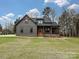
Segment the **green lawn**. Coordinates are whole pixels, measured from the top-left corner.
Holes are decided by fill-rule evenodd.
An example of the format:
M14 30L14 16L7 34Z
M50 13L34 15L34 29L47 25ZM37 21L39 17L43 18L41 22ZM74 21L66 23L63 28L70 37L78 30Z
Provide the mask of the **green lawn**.
M16 40L16 37L0 37L0 44L10 42L12 42Z
M79 59L79 38L75 37L70 38L64 37L60 38L56 38L44 37L46 38L42 37L0 37L0 59Z

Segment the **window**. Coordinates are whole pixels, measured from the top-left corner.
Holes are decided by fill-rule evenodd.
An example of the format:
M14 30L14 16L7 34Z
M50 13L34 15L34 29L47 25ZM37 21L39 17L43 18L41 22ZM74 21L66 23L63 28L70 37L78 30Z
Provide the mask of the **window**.
M50 28L48 27L45 28L45 33L50 33Z
M38 23L41 24L44 22L41 20L39 20Z
M23 33L23 29L22 28L20 32Z
M26 18L25 23L28 23L28 20Z
M33 33L33 28L31 28L30 31L30 33Z

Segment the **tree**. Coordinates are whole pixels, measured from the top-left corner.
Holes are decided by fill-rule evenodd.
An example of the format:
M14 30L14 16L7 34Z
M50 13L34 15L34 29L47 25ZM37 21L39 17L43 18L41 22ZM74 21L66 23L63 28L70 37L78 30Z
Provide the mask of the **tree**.
M76 20L76 24L75 22L76 28L76 36L79 36L79 14L76 14L75 16Z
M0 32L2 32L2 25L0 23Z
M19 22L21 18L19 17L15 20L14 24L15 24Z
M55 14L55 10L49 7L46 7L43 12L44 18L51 18L51 19L54 23Z
M10 34L14 33L14 32L13 28L14 30L14 26L13 22L9 21L8 22L7 21L5 25L6 27L5 26L4 31L7 33L5 34Z
M79 16L75 16L78 14L75 14L74 10L68 11L69 10L65 10L62 14L59 19L60 30L60 34L61 34L65 36L78 36L79 31L78 33L79 27L79 23L78 25L79 21L79 17L78 19Z
M67 16L69 15L67 11L65 10L59 18L60 31L60 34L65 35L67 35L69 26L68 25L68 21L70 21L66 19L70 17Z
M8 26L8 30L12 33L14 33L14 25L11 21Z
M21 20L20 16L19 19L18 17L14 23L14 30L13 28L15 34L16 32L16 24Z

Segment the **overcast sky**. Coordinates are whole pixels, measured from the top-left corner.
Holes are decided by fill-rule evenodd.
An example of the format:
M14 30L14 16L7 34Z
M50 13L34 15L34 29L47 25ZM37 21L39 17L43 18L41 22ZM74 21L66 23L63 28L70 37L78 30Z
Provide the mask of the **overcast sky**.
M78 12L79 8L79 0L0 0L0 24L2 24L4 26L5 21L10 21L14 22L16 19L17 18L21 16L22 16L27 13L27 14L34 13L32 12L39 14L41 14L43 10L46 6L48 6L55 9L56 11L56 15L59 16L62 12L62 8L64 7L69 9L73 9L77 10L78 13L79 11Z

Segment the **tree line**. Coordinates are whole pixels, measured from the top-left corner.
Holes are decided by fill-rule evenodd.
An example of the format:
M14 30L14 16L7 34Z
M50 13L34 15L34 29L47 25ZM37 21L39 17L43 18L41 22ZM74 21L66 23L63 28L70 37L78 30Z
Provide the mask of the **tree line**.
M64 11L60 17L59 18L59 24L60 28L59 26L59 31L60 35L67 36L79 36L79 14L77 13L73 10L64 10Z

